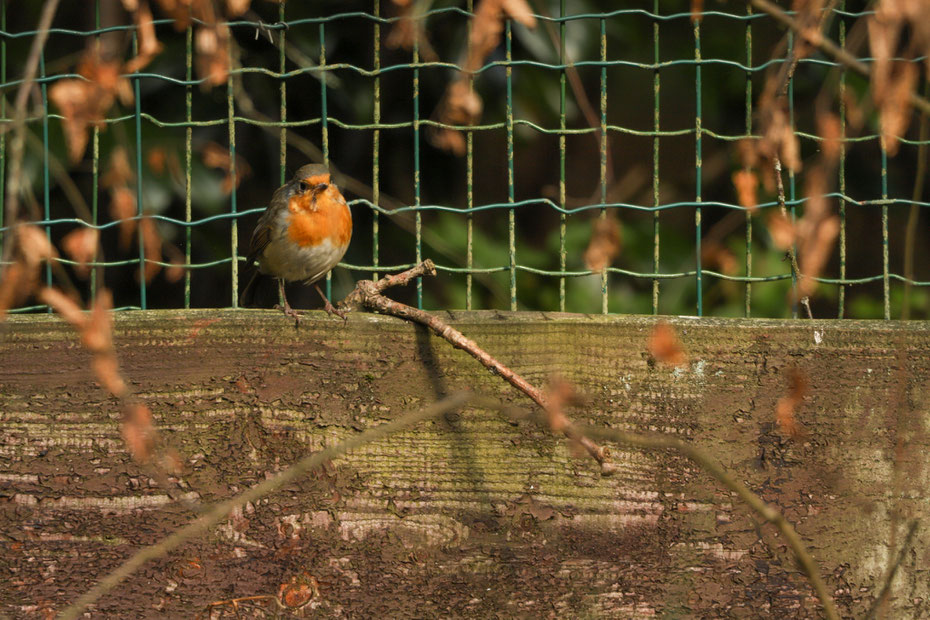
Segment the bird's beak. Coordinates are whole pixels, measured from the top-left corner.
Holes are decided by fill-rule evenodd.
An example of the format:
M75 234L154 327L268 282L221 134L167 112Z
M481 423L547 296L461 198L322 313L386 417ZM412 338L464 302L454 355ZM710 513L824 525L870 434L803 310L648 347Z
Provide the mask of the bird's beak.
M316 185L313 190L315 194L318 193L325 191L329 186L329 185L325 183L321 183L317 185Z

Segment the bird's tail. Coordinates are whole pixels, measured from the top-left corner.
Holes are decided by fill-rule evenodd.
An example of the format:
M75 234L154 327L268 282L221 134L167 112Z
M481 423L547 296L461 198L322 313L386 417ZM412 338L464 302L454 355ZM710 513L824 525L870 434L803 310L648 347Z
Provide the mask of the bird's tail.
M254 300L255 289L260 275L258 270L254 269L251 278L239 298L239 307L246 307L252 304Z

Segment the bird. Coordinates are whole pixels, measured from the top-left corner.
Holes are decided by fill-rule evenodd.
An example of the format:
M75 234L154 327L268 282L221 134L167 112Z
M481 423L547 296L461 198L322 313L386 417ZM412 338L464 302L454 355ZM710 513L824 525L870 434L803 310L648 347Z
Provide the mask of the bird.
M352 231L352 216L346 201L336 185L332 183L329 167L319 164L307 164L298 169L293 178L275 191L269 205L260 217L252 234L247 264L257 263L257 269L240 297L240 306L249 305L260 273L277 278L282 301L284 314L299 323L301 315L288 304L285 294L285 282L298 281L314 285L324 302L324 311L345 319L345 311L337 310L315 282L327 274L341 260L350 243Z

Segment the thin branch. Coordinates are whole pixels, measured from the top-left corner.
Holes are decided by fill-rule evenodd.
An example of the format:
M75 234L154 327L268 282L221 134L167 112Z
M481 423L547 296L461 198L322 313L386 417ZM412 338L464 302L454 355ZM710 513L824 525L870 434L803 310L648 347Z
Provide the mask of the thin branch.
M334 446L307 456L277 475L230 499L216 505L202 516L157 543L141 549L61 613L60 620L71 620L77 617L90 605L131 575L148 561L162 557L191 539L206 532L211 528L226 519L234 509L256 501L276 491L325 462L425 420L438 417L465 405L473 396L467 392L458 392L421 410L404 414L396 419L369 429Z
M752 5L758 9L768 14L778 21L796 32L809 43L836 60L864 76L871 77L871 71L869 66L859 60L854 56L823 35L820 31L804 29L798 22L779 7L768 0L751 0ZM909 103L925 113L930 113L930 101L911 91L909 95Z
M354 309L362 307L424 325L455 347L463 350L470 354L489 370L499 376L529 397L544 409L548 410L549 404L545 394L521 376L497 360L460 332L432 314L392 300L380 294L387 288L398 285L405 285L415 278L425 275L436 275L435 265L428 259L409 270L393 276L386 276L377 282L366 280L359 281L355 289L338 305L342 308ZM602 473L609 474L614 471L614 466L608 460L609 452L586 437L572 435L565 431L568 438L581 444L586 450L600 465Z
M774 156L774 165L777 193L777 198L780 212L787 221L790 221L787 210L784 186L782 175L782 165L779 157L776 153ZM788 252L793 276L797 279L801 276L798 264L795 245L793 241L788 249ZM791 222L792 227L795 222Z
M719 462L701 449L691 444L669 436L636 434L614 429L591 427L585 427L579 431L586 436L590 435L600 438L641 448L675 450L696 464L719 482L736 494L756 513L763 519L773 524L787 541L821 603L825 617L829 620L839 619L833 599L821 577L816 562L807 550L802 540L790 522L786 520L779 510L767 503L724 469Z
M900 549L896 559L889 571L882 589L877 598L864 617L867 620L876 617L877 612L884 602L885 602L898 569L903 561L907 552L911 547L911 542L918 528L919 520L914 520L911 524L905 539Z
M11 232L18 219L19 203L19 195L21 191L22 169L22 162L25 138L25 124L26 104L38 67L40 55L48 37L48 31L60 0L46 0L37 27L37 33L32 42L31 48L24 67L23 77L14 104L12 129L13 135L10 145L10 159L6 200L6 222ZM8 258L13 244L7 242L4 246L4 259Z

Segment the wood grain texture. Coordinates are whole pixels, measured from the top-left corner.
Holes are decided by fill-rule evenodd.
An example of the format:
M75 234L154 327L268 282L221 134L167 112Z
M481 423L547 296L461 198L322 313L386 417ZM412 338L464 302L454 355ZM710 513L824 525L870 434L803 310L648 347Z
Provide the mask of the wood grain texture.
M712 616L817 617L817 601L773 528L756 522L733 496L679 455L610 446L620 472L604 478L590 459L576 458L562 440L528 422L514 422L493 411L470 408L439 423L429 423L367 446L242 512L205 539L148 566L97 605L97 614L110 616L193 615L213 600L278 593L280 586L307 573L320 581L320 595L298 614L414 616ZM117 315L115 342L124 373L154 413L160 433L181 456L186 470L167 490L127 456L120 437L118 404L95 385L84 352L71 329L51 316L12 317L0 326L0 579L0 611L19 618L64 606L141 545L150 544L196 516L198 505L229 497L310 452L464 387L529 409L530 402L467 356L421 329L388 317L353 313L347 324L315 312L296 330L276 312L212 311L141 311ZM575 420L637 431L670 433L706 448L764 499L780 507L809 545L843 615L860 615L871 605L912 519L922 520L891 589L890 618L930 614L927 451L930 402L930 330L925 323L672 319L691 361L686 369L669 369L651 359L645 345L655 319L538 313L458 312L440 314L494 356L539 386L556 372L586 395L586 407L569 411ZM796 415L806 436L789 440L775 425L775 409L793 367L808 377L809 391Z

